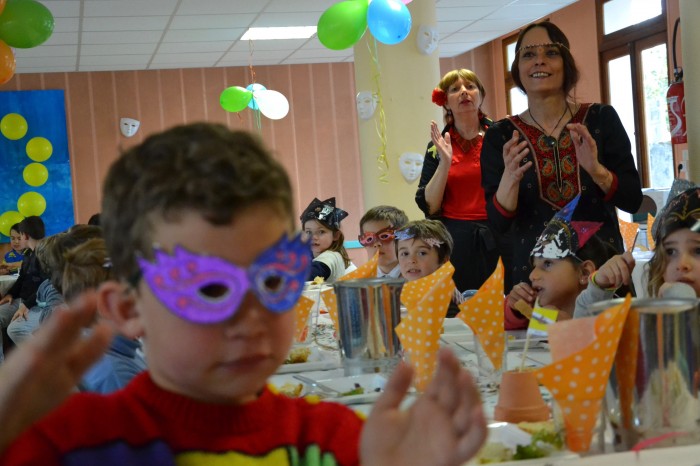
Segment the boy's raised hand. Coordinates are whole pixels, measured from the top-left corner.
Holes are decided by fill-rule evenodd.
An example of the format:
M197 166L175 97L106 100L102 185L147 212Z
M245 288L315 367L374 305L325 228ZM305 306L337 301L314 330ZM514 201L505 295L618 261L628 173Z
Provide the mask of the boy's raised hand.
M598 287L603 289L612 288L616 289L622 286L630 284L632 270L634 269L635 261L630 250L622 254L614 256L602 265L595 274L594 279L595 283Z
M94 326L89 336L83 336L83 330L94 323L96 306L95 299L88 296L80 299L79 303L69 310L56 310L35 334L12 352L0 368L0 451L25 429L60 404L81 379L82 375L103 353L111 340L111 330L106 324L99 324Z
M401 410L399 406L409 388L412 377L412 368L405 364L400 364L385 387L385 391L375 404L363 430L360 447L361 463L365 466L388 465L400 465L404 466L421 465L444 466L461 465L477 453L486 438L487 430L480 397L473 379L449 350L440 349L438 369L426 392L419 397L408 410Z

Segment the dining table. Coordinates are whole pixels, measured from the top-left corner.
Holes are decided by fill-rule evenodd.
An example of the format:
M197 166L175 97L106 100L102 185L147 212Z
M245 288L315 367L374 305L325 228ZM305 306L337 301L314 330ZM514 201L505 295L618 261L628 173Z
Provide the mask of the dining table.
M297 344L294 348L305 347L311 353L307 362L298 364L284 364L268 382L278 388L288 384L301 386L300 396L311 394L319 395L328 401L346 404L352 409L365 415L370 414L375 400L381 395L381 389L388 378L389 374L367 374L362 376L346 377L334 327L328 314L316 314L310 321L311 325L310 336L303 344ZM547 458L498 463L504 465L567 465L593 465L610 466L671 464L676 465L699 465L700 445L653 449L646 449L639 452L616 452L613 446L613 433L609 423L602 422L595 433L590 451L583 454L575 454L565 451ZM491 437L504 424L494 420L494 409L498 401L498 383L493 374L485 374L478 364L473 331L459 319L445 319L440 338L440 345L453 351L465 369L470 371L479 389ZM551 355L546 341L536 340L527 341L526 331L506 332L507 346L504 369L529 368L539 368L551 363ZM340 382L355 378L362 381L368 391L359 395L340 396ZM411 389L402 403L403 408L409 407L418 395ZM552 399L546 388L540 387L544 401L552 405ZM479 463L473 460L464 465L472 466Z

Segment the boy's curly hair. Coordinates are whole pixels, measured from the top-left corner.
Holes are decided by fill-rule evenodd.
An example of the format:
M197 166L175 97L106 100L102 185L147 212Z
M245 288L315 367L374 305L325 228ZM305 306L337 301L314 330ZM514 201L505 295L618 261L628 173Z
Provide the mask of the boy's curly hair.
M291 185L286 172L256 137L244 131L233 131L220 124L196 123L176 127L148 137L143 143L126 151L110 168L104 184L101 222L115 277L127 279L138 275L137 253L150 260L153 256L152 226L159 221L176 222L181 213L188 211L196 212L213 225L228 225L241 211L255 205L264 204L271 206L293 227Z

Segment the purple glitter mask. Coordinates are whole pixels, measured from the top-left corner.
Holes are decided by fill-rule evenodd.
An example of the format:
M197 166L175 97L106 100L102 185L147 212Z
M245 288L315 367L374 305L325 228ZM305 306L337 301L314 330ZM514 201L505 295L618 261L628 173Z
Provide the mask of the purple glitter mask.
M301 295L311 261L308 244L302 241L301 234L290 240L284 233L279 241L259 255L252 265L246 269L235 265L219 257L193 253L180 246L176 246L172 255L156 248L154 262L138 257L144 278L158 300L179 317L195 323L207 324L225 321L235 314L248 291L252 290L263 305L273 313L283 313L292 309Z

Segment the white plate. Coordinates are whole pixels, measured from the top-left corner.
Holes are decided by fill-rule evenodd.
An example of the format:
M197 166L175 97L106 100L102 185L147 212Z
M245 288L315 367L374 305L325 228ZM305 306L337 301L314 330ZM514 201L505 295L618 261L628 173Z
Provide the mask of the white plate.
M284 364L279 367L277 371L278 374L304 372L333 369L341 367L341 363L339 359L338 353L321 350L317 347L311 345L311 353L306 363Z
M528 445L531 441L531 436L513 424L502 422L497 422L488 425L488 436L486 442L498 442L503 443L506 447L514 450L519 445ZM546 463L550 460L560 461L580 458L579 455L567 450L553 452L549 457L535 459L506 461L498 463L489 463L504 466L542 465ZM477 458L474 458L464 466L470 466L479 464Z
M315 380L318 382L340 392L348 392L352 390L359 384L364 390L364 394L337 397L333 398L327 398L327 400L345 404L351 404L372 403L379 397L386 384L387 380L384 376L377 374L366 374L362 375Z

